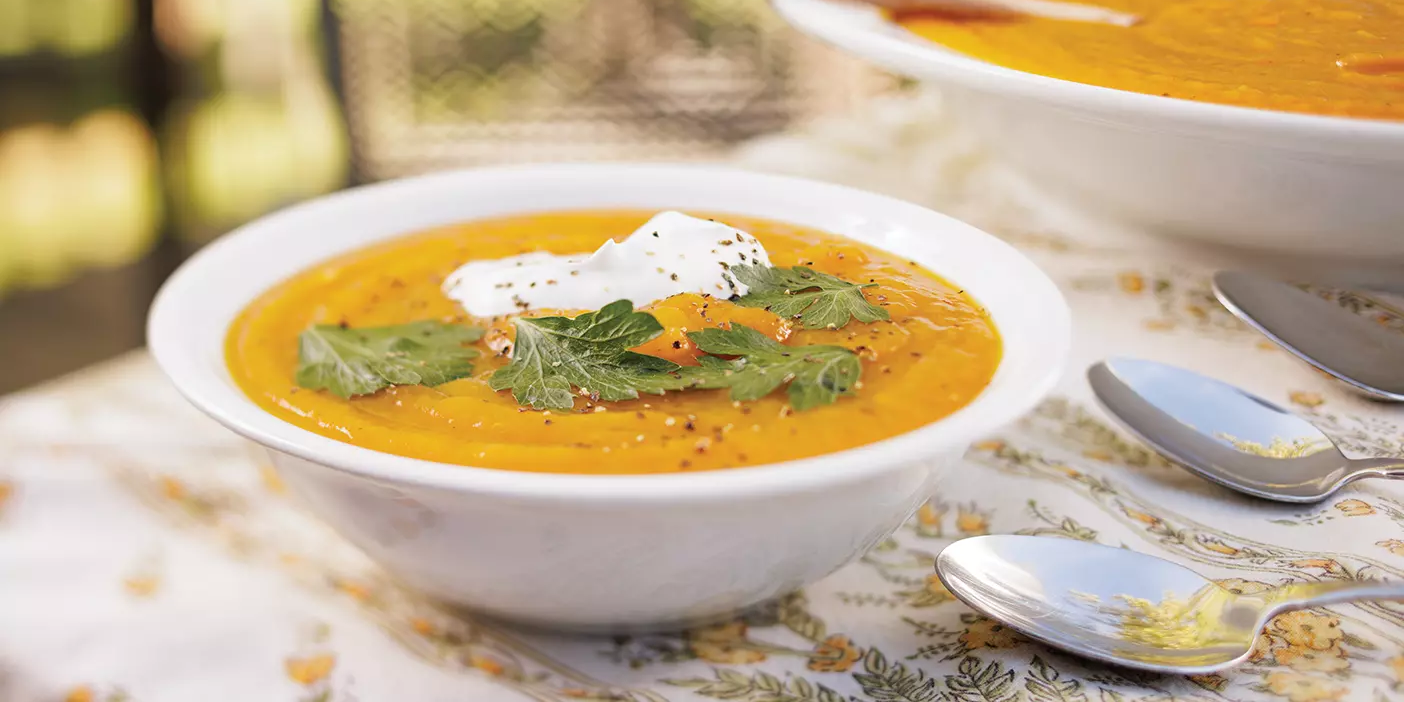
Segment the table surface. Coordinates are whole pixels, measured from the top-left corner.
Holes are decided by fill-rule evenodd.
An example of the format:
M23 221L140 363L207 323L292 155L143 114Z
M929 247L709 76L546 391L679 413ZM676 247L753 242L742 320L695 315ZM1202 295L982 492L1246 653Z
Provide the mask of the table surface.
M848 182L912 199L969 219L1021 247L1055 277L1074 310L1076 340L1069 367L1057 392L1018 424L975 445L957 476L886 543L828 579L735 622L680 634L615 638L565 638L512 629L442 608L406 590L300 508L259 453L186 407L140 351L0 403L0 701L293 700L743 700L752 702L935 701L967 702L1185 700L1404 700L1404 606L1383 602L1288 613L1272 621L1249 662L1231 673L1184 678L1146 675L1096 666L1028 642L958 604L931 574L934 555L954 538L985 533L1041 534L1121 546L1166 557L1245 590L1301 581L1404 577L1404 493L1387 482L1362 483L1317 506L1288 506L1249 501L1193 478L1126 438L1090 402L1082 369L1109 355L1133 355L1179 364L1222 378L1299 411L1357 453L1404 454L1404 409L1361 401L1261 339L1214 302L1206 278L1215 267L1237 263L1215 253L1135 238L1049 208L986 158L930 97L877 103L868 112L758 143L735 156L742 165ZM1404 313L1383 300L1357 300L1362 313L1404 330Z

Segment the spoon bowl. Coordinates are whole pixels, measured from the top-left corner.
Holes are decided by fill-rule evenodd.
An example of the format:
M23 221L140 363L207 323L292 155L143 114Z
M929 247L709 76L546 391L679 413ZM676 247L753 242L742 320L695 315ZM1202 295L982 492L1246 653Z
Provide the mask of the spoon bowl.
M1128 429L1171 461L1213 482L1256 497L1284 502L1307 503L1323 500L1351 481L1368 477L1394 477L1404 472L1404 463L1395 459L1352 459L1343 454L1330 438L1310 423L1272 403L1233 386L1181 368L1146 360L1117 358L1092 365L1087 377L1098 402Z
M1293 285L1260 275L1242 271L1221 271L1214 276L1214 291L1220 302L1236 316L1294 355L1367 396L1383 401L1404 402L1404 339L1404 335Z
M1404 584L1350 581L1293 584L1253 594L1235 593L1181 565L1133 551L1064 538L1008 535L995 535L962 539L945 548L937 557L937 575L952 594L975 610L1035 640L1084 657L1132 668L1170 674L1203 674L1230 668L1250 656L1257 634L1272 616L1284 611L1353 600L1404 598Z

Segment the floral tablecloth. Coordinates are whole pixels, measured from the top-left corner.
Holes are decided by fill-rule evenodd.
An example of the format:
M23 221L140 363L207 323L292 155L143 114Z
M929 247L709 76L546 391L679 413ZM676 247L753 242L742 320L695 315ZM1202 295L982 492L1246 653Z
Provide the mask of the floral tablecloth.
M976 445L959 475L895 536L840 573L768 607L724 625L672 635L567 639L476 620L408 592L305 512L258 453L184 405L141 352L0 403L0 701L19 702L498 700L741 700L751 702L935 701L966 702L1128 702L1134 700L1404 700L1404 605L1377 603L1298 612L1274 619L1248 663L1232 673L1181 678L1106 669L1033 644L956 603L932 575L933 556L953 538L988 533L1040 534L1120 545L1177 560L1245 591L1295 580L1404 578L1404 492L1386 482L1363 483L1316 507L1269 505L1236 497L1174 468L1112 428L1091 404L1081 370L1111 354L1132 354L1193 367L1288 404L1361 453L1402 453L1404 410L1351 397L1235 321L1210 296L1206 274L1230 261L1220 254L1145 239L1052 208L990 162L930 97L876 103L869 112L755 144L735 156L744 165L848 182L936 206L999 233L1038 259L1063 288L1076 314L1075 350L1059 391L1019 424ZM1404 328L1404 314L1385 300L1352 299L1358 312Z

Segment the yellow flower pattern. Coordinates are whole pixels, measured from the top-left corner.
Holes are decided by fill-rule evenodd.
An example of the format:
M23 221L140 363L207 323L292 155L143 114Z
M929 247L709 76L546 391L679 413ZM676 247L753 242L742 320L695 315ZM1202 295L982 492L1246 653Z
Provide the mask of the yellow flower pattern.
M121 688L114 688L102 694L89 685L79 685L69 689L62 698L63 702L132 702L132 698Z
M154 597L162 587L162 579L159 568L160 563L159 554L153 554L140 559L128 574L121 582L122 587L126 594L135 599L148 599Z
M1236 594L1252 595L1262 593L1272 589L1273 586L1259 581L1253 581L1237 578L1218 579L1216 582L1220 586Z
M1404 556L1404 540L1396 539L1389 539L1376 542L1376 545L1386 549L1391 553L1395 555Z
M15 492L14 481L4 480L0 480L0 518L3 518L7 505L11 502Z
M956 527L962 536L974 536L989 534L989 515L977 509L974 504L959 507L956 519Z
M1347 517L1352 517L1367 516L1375 514L1375 510L1370 504L1358 499L1349 499L1335 503L1334 507Z
M1134 271L1128 271L1118 274L1118 285L1124 293L1135 295L1144 292L1145 288L1145 278L1141 273Z
M1346 670L1349 666L1346 654L1339 645L1322 650L1298 646L1290 646L1274 650L1274 658L1277 663L1302 672L1338 672Z
M161 582L158 576L150 575L139 575L126 578L123 581L124 588L131 596L139 598L145 598L152 597L156 593L160 586Z
M1009 649L1024 641L1023 637L1002 624L990 619L982 617L977 619L957 638L967 651L971 651L985 648L994 649Z
M373 597L373 593L369 587L363 583L350 580L336 580L334 584L338 590L353 599L362 602L368 601Z
M700 659L711 663L729 665L740 665L758 663L766 660L766 653L749 642L746 637L748 626L739 620L690 631L686 635L687 644L692 653Z
M1106 449L1097 448L1099 449L1090 449L1083 451L1082 455L1087 458L1102 462L1112 462L1116 456Z
M1236 556L1240 554L1242 550L1227 545L1222 540L1206 537L1199 540L1199 545L1205 549L1224 556Z
M946 505L930 499L920 507L915 517L914 528L919 535L933 537L939 537L943 535L943 524L947 510Z
M1229 685L1229 680L1221 674L1203 674L1186 676L1199 687L1216 692L1222 692Z
M422 636L431 637L438 635L438 628L430 621L422 617L412 617L409 622L411 629L416 633Z
M176 478L169 476L162 476L159 478L163 495L170 500L179 502L185 499L187 495L187 491L184 483Z
M498 676L503 675L506 671L505 666L500 662L490 657L478 655L469 655L468 662L470 666L480 671L492 676Z
M840 673L846 672L863 656L862 651L852 644L847 636L835 635L827 638L815 646L813 654L809 658L807 669L818 672Z
M1400 655L1391 658L1386 661L1393 673L1395 679L1399 684L1404 685L1404 655Z
M1319 407L1324 404L1325 400L1321 394L1316 392L1298 391L1293 391L1289 393L1289 398L1291 402L1300 406L1312 409Z
M1282 614L1274 618L1267 627L1268 634L1281 637L1288 645L1321 650L1338 646L1343 639L1344 633L1340 628L1339 618L1316 614L1310 611L1296 611Z
M1147 513L1128 507L1124 507L1123 512L1126 516L1136 521L1149 526L1157 526L1162 522L1159 518Z
M285 668L288 678L303 686L311 686L323 681L331 674L336 662L335 656L328 654L320 654L307 657L293 657L285 660Z
M1312 569L1320 569L1324 574L1331 575L1339 575L1344 572L1340 563L1334 559L1320 558L1309 558L1292 561L1288 564L1292 567L1305 570Z
M955 600L954 596L944 586L937 575L933 573L923 577L921 587L901 593L906 599L907 604L913 608L931 607Z
M1348 689L1325 679L1294 672L1279 671L1270 673L1264 679L1267 690L1292 702L1332 702L1342 699Z
M260 478L265 489L271 493L277 495L281 495L287 492L286 485L274 466L267 464L259 465L259 472Z

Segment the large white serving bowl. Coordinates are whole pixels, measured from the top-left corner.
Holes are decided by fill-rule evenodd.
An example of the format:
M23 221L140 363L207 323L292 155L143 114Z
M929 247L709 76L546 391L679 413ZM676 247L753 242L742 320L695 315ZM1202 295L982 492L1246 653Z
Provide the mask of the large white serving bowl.
M169 279L154 302L148 327L149 347L165 373L192 403L231 429L268 448L279 471L316 513L404 582L433 596L502 617L554 628L616 630L680 625L712 619L802 587L843 566L892 532L929 496L972 441L1027 412L1051 387L1062 369L1070 336L1069 313L1057 288L1036 266L1003 242L951 218L899 200L835 185L719 168L657 165L549 165L450 172L358 188L294 207L244 226L196 254ZM261 410L233 383L223 355L227 330L239 311L271 286L329 257L417 230L486 217L576 208L672 208L751 215L826 229L907 257L956 281L987 308L1003 336L1005 355L991 384L973 403L947 418L890 440L816 458L733 470L644 476L543 474L447 465L364 449L295 427Z
M1404 261L1404 122L1327 117L1218 105L1115 90L1021 72L967 57L911 34L869 6L830 0L771 0L781 14L802 31L898 73L932 83L999 158L1027 176L1040 189L1078 207L1153 232L1194 238L1234 247L1335 258Z

